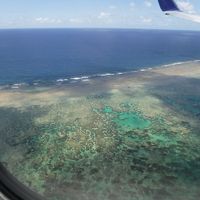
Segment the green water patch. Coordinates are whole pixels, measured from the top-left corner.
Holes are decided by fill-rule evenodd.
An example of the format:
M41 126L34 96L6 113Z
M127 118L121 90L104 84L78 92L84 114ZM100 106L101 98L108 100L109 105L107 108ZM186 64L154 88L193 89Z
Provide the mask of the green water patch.
M113 107L106 106L105 108L104 106L103 113L113 113L114 112L112 108Z
M199 117L200 115L200 96L190 95L175 95L166 97L163 98L162 96L163 101L167 103L169 105L181 111L187 112L194 116Z
M119 113L113 120L120 129L124 131L130 131L134 129L138 129L142 130L148 128L151 124L152 123L148 120L143 118L139 115L136 113L131 113L121 112L123 113Z
M115 111L112 107L108 106L105 106L102 110L103 113L108 114L110 115L112 122L113 122L117 125L118 129L123 130L121 131L127 132L135 129L139 129L142 130L147 128L151 125L151 121L149 120L144 118L140 113L133 111L133 112L128 110L131 110L129 105L128 109L122 112L118 111Z

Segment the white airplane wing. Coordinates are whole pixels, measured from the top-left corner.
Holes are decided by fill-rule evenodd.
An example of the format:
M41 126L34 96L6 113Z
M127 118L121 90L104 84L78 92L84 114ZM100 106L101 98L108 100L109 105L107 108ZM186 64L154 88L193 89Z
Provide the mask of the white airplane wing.
M196 15L188 13L183 12L185 11L180 10L176 3L175 4L174 0L158 0L160 7L162 10L166 15L170 15L181 18L195 22L200 23L200 15Z

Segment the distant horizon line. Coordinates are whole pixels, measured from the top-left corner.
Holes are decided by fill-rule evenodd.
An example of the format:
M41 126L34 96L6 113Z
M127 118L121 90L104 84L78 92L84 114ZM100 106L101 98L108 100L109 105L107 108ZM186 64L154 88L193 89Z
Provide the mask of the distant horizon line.
M83 29L81 30L86 29L91 29L95 30L93 29L102 30L150 30L167 31L189 31L200 32L200 30L192 29L171 29L155 28L132 28L126 27L128 28L122 27L123 28L119 27L27 27L25 28L20 27L16 28L0 28L0 30L27 30L38 29L42 30L47 29Z

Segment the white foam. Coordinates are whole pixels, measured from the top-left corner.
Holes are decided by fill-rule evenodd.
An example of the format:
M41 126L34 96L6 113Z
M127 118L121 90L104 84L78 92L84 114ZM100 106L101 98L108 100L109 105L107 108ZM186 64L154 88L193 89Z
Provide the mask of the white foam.
M167 67L179 65L184 63L179 63L181 62L177 63L173 63L160 66L163 67Z
M89 79L83 79L82 82L89 82L91 80Z
M167 67L179 65L193 63L200 62L200 60L188 60L190 61L176 62L173 63L160 66L161 67Z
M58 79L55 81L60 82L64 82L64 79Z
M10 88L14 89L18 89L22 86L29 85L26 83L16 83L10 86L12 87Z
M15 85L11 86L12 89L19 89L19 86L13 86Z
M74 77L69 79L73 80L81 80L83 78L79 77Z
M126 73L124 72L125 73L122 72L118 72L117 75L122 75Z
M88 79L90 77L88 76L82 76L78 77L74 77L70 78L72 80L79 80Z
M95 74L87 76L86 75L68 78L60 78L56 80L57 84L61 84L65 82L75 83L79 81L86 82L92 81L90 80L93 78L100 77L115 76L120 75L133 73L144 72L149 70L161 68L168 67L190 63L196 63L200 62L200 60L196 59L198 60L181 61L179 62L174 62L174 63L157 66L144 68L136 70L131 71L119 72L113 73L109 73ZM7 86L13 89L18 89L22 86L28 85L28 83L17 83ZM34 80L36 81L32 83L35 86L40 85L40 80ZM3 89L5 87L4 85ZM1 90L2 88L2 87L0 88Z
M196 62L194 63L199 62L200 62L200 60L195 60L192 62Z
M66 78L65 79L59 78L61 79L57 79L56 82L60 82L61 83L69 80Z
M88 79L90 77L88 76L82 76L81 79Z
M100 74L97 76L103 77L116 75L112 73L105 73L104 74Z
M130 72L133 73L140 72L136 70L135 70ZM128 72L127 71L127 73L128 73Z
M184 61L176 62L169 64L159 66L144 68L136 70L123 72L109 73L95 74L87 76L73 77L72 77L68 79L67 78L65 79L62 78L57 80L57 82L63 83L62 82L71 80L70 83L76 83L77 81L88 82L90 81L90 78L100 77L104 77L111 76L127 74L131 73L144 72L150 70L152 70L154 68L160 68L174 66L184 64L195 62L200 62L200 60L195 60L191 61L192 60L188 61Z
M26 85L26 83L17 83L13 84L13 86L19 86Z

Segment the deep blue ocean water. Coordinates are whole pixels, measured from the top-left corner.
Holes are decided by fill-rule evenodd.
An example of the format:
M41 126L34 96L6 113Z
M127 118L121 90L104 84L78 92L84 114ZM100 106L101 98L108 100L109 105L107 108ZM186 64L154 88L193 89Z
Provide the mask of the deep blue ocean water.
M55 80L59 78L65 78L88 75L107 73L123 72L135 70L146 67L151 67L175 62L200 59L200 32L184 31L145 30L96 29L21 29L17 30L0 30L0 84L4 84L20 82L32 82L36 80Z

